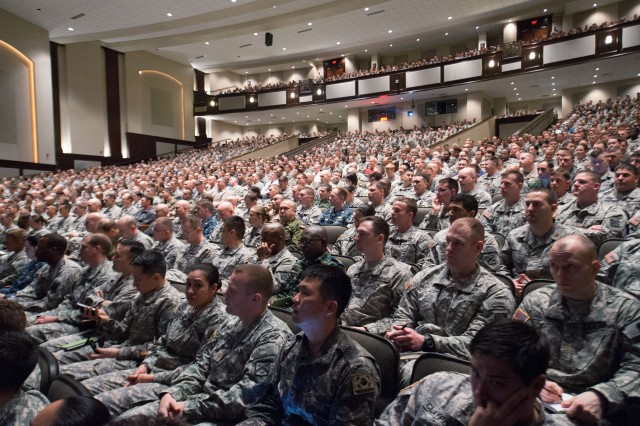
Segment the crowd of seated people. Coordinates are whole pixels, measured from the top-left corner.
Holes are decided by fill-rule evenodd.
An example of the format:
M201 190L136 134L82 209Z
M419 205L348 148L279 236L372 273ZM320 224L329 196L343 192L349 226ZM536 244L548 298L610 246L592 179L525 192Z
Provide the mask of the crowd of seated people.
M467 50L448 55L431 57L397 64L382 65L378 66L374 64L370 69L363 69L327 77L319 75L312 80L317 84L363 77L373 75L389 73L410 69L477 56L487 53L501 51L504 46L498 45ZM565 32L554 27L551 33L547 36L532 39L525 42L517 42L517 45L522 46L549 40L555 40L613 26L627 22L626 16L618 20L606 21L599 25L595 23L582 27L574 27ZM244 87L236 87L223 90L219 94L231 94L280 89L299 86L308 80L292 81L263 84L259 82L254 85L249 80ZM638 20L639 16L635 14L632 21Z
M465 141L462 146L437 143L473 123L459 122L438 128L339 134L334 141L297 155L243 160L228 159L220 149L194 151L152 162L3 179L0 189L0 241L5 254L0 259L0 321L19 316L18 336L8 336L3 348L17 347L22 354L33 350L36 341L58 360L61 372L81 382L109 413L124 422L147 416L179 417L188 422L243 422L247 425L312 423L387 424L430 415L422 400L432 394L456 395L455 401L442 397L437 403L457 408L455 419L461 423L510 419L538 424L609 421L615 424L629 420L640 391L638 249L640 217L639 154L640 97L580 103L542 134ZM432 351L472 362L473 376L428 376L401 394L383 411L375 404L383 383L375 359L360 347L337 324L389 339L403 358L398 370L403 385L411 384L414 354ZM9 350L0 353L16 366L14 376L1 379L0 420L5 412L24 417L35 416L47 402L37 391L38 369L33 370L33 356L19 359ZM291 309L291 320L302 332L297 335L274 315L269 304ZM626 240L599 258L597 249L608 239L623 236ZM509 372L512 382L491 390L495 370ZM506 354L524 344L536 365ZM555 283L530 293L528 283L542 279ZM558 416L542 403L555 404L568 415Z

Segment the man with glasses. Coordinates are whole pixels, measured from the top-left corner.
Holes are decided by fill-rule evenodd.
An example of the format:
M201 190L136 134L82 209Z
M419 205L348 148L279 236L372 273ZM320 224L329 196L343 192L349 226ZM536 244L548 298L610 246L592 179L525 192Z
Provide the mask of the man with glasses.
M418 207L431 207L435 194L428 189L431 181L429 177L426 173L416 173L413 178L413 184L414 194L409 197L415 199Z
M443 178L438 182L436 190L436 196L433 198L431 206L432 208L428 215L426 215L419 227L421 229L433 229L440 230L448 228L450 223L448 214L451 200L459 191L459 185L457 181L451 178Z

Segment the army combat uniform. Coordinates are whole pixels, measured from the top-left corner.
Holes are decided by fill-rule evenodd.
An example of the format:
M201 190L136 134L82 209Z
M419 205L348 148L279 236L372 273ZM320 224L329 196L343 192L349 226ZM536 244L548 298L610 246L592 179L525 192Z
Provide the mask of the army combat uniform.
M316 354L312 355L308 353L306 336L302 333L290 337L280 352L276 361L277 371L274 381L266 386L266 395L259 403L247 409L247 420L240 425L298 425L302 424L327 425L343 424L356 425L371 425L374 418L375 400L380 391L380 382L378 368L373 358L337 327L328 337Z
M640 239L632 239L621 244L614 250L605 255L601 262L601 266L597 276L598 280L613 287L629 292L640 299L640 281L639 277L640 269Z
M226 290L228 280L236 266L247 263L251 263L255 255L255 249L249 248L241 243L238 247L231 249L225 247L217 253L213 260L213 264L218 270L223 289Z
M628 218L625 212L615 205L604 202L599 200L589 206L582 209L577 206L577 200L575 199L570 203L565 205L557 214L557 221L565 225L581 229L581 233L590 239L598 246L606 239L620 236L627 222ZM590 230L589 228L597 225L601 226L603 230Z
M485 233L483 249L478 259L479 264L492 272L498 272L501 264L500 259L500 250L499 245L494 236L489 233ZM434 244L430 251L425 267L434 267L443 264L446 260L446 238L448 229L445 229L438 232L434 237Z
M378 333L380 326L375 323L382 318L392 316L401 298L404 294L405 287L411 282L411 275L409 271L409 267L388 256L384 256L381 260L372 265L364 260L358 262L349 267L347 274L351 279L353 295L341 318L344 325L353 326L366 326L367 330L371 327L371 332Z
M414 264L421 268L424 267L428 259L430 251L435 243L432 237L427 232L412 225L405 233L400 233L395 225L391 230L385 248L385 254L401 262L408 264Z
M49 404L49 400L42 394L39 391L33 390L26 391L18 390L10 399L0 406L0 424L10 426L29 426L31 419L37 415L45 406Z
M506 237L512 230L526 224L525 213L525 205L524 201L521 197L513 206L507 206L505 200L498 201L492 205L480 215L479 219L486 232L499 233Z
M181 242L173 236L172 238L164 242L156 241L152 248L162 253L167 265L167 269L173 269L179 252L184 248L185 244Z
M260 261L256 258L254 263L260 264L270 271L274 282L273 294L276 295L282 292L282 290L288 281L289 281L292 269L297 260L285 246L280 252L266 259Z

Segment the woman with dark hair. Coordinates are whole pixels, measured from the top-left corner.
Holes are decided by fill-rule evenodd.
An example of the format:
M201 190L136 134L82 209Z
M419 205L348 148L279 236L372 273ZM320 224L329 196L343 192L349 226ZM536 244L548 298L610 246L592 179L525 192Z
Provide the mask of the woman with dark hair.
M30 426L102 426L107 424L110 420L110 415L105 405L99 401L91 397L83 396L74 396L55 401L48 405L35 417L31 421Z
M254 206L250 208L249 217L249 222L251 226L246 230L243 242L245 246L256 247L260 245L261 241L261 232L263 224L269 221L269 215L264 207Z
M114 407L114 403L123 404L123 411L129 407L127 401L144 399L148 389L153 395L153 399L157 399L153 385L170 382L173 376L179 374L179 368L193 361L200 346L215 334L220 324L228 318L223 303L215 296L220 288L219 270L210 264L200 264L192 267L188 272L185 289L186 300L177 311L166 332L149 350L141 364L135 369L122 370L93 377L82 382L93 395L111 395L115 392L115 398L96 396L106 404L112 414L121 411ZM140 384L152 385L146 387Z

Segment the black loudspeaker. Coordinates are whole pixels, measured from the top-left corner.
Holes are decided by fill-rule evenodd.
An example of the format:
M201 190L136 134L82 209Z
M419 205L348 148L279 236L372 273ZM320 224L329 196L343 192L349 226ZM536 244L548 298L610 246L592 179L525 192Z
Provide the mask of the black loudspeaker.
M269 32L268 31L265 35L265 42L266 46L272 46L273 42L273 34Z

